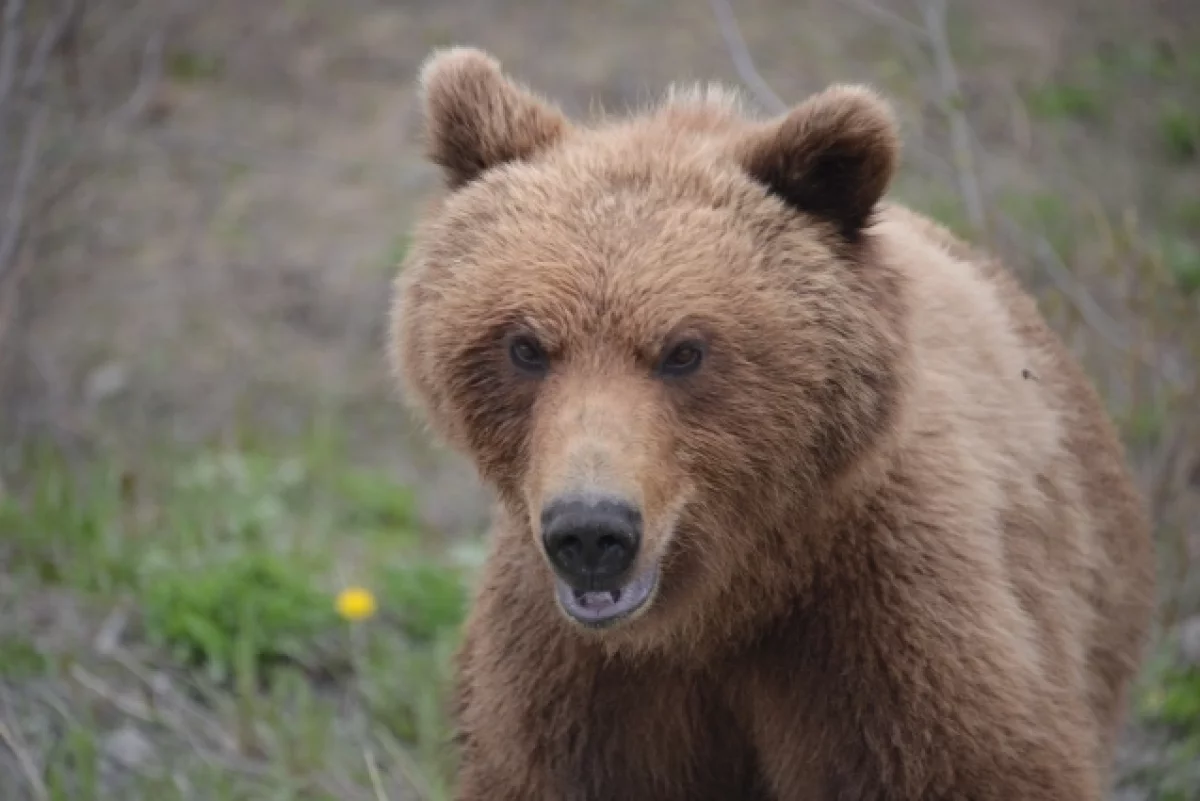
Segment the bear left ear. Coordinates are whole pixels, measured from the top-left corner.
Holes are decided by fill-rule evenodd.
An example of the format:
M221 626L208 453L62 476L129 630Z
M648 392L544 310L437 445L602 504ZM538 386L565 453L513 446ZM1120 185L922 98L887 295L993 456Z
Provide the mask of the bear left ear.
M891 108L884 99L867 87L837 84L807 99L781 119L751 134L738 152L741 163L751 176L796 209L835 224L848 239L855 239L870 219L870 215L888 187L896 169L900 148L898 129Z
M526 158L560 140L567 132L569 125L565 116L556 108L504 76L498 61L484 51L468 47L453 47L436 52L427 58L420 71L419 86L424 109L427 158L442 168L451 187L455 188L473 179L483 172L501 164Z

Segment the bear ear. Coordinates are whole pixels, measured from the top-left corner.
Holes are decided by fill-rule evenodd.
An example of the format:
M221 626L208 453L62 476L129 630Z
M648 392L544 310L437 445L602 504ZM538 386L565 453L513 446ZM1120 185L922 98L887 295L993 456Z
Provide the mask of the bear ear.
M749 136L739 153L740 161L749 174L794 208L833 223L848 238L854 240L869 221L870 215L888 187L896 169L900 148L898 129L891 108L883 98L865 86L835 85L807 99L779 120L769 123Z
M499 62L484 51L467 47L454 47L435 52L427 58L420 71L419 84L424 115L427 158L442 168L451 187L457 187L473 179L486 170L504 163L526 158L560 140L568 130L568 121L559 110L503 75Z

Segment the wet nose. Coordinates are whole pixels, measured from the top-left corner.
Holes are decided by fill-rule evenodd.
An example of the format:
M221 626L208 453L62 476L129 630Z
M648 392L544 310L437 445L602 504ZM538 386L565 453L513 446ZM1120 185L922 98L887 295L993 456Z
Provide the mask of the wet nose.
M613 589L618 587L636 558L641 539L642 516L635 507L620 499L567 497L553 501L544 508L541 517L543 544L548 557L561 578L577 590Z

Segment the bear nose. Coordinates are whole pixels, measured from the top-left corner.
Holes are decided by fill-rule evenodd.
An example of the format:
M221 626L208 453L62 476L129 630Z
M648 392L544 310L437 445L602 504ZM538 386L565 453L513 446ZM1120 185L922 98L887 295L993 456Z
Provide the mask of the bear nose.
M545 507L541 516L543 545L552 564L562 579L578 590L593 590L616 589L635 560L640 545L642 521L640 512L625 501L610 498L592 499L571 497L556 500Z

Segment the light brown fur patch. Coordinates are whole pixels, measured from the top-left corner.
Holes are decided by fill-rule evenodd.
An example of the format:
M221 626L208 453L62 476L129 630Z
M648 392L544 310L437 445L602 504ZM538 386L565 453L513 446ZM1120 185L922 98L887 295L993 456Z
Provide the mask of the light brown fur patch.
M445 168L450 191L424 220L396 287L390 357L408 398L436 432L471 457L498 497L490 554L466 629L455 710L463 763L456 796L463 801L654 799L846 799L1099 800L1107 785L1113 743L1148 630L1153 591L1152 542L1115 433L1086 377L1006 270L916 213L882 200L900 153L898 134L886 101L863 87L833 87L773 121L747 118L730 92L678 91L640 114L581 126L503 75L495 61L479 51L457 49L436 55L422 73L431 159ZM637 618L601 632L579 630L559 611L539 542L537 516L550 497L578 487L618 493L638 504L646 523L640 560L662 560L658 596ZM676 381L657 372L664 352L688 337L708 347L700 370ZM537 378L515 370L506 349L515 335L533 338L549 365Z

